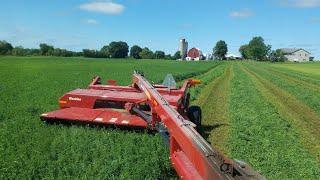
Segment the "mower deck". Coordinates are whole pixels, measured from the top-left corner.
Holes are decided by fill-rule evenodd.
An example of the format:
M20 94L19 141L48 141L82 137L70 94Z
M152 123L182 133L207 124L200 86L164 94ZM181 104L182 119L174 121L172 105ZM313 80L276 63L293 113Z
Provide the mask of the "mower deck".
M147 122L140 117L135 115L132 115L124 110L114 109L103 108L99 109L90 109L86 108L70 107L72 108L67 108L54 111L42 114L40 117L43 121L48 121L73 122L80 122L89 124L112 125L138 127L147 128Z
M195 127L201 125L201 109L197 106L189 106L190 94L188 89L198 84L200 80L190 79L186 80L180 88L176 88L176 84L172 75L168 75L164 81L163 85L150 84L141 74L135 72L133 75L133 83L128 86L117 86L115 80L109 80L107 85L102 85L100 77L95 77L89 85L87 89L78 89L68 92L59 99L60 110L45 113L40 116L42 121L79 123L99 125L113 125L123 127L145 128L158 131L169 145L170 149L170 160L178 175L183 179L264 179L259 173L255 172L248 166L244 163L239 163L228 158L208 144L204 138L196 131Z

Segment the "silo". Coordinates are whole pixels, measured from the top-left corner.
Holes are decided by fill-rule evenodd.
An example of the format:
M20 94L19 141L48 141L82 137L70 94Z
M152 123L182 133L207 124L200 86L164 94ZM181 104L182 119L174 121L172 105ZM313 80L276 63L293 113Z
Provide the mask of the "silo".
M187 43L186 39L181 39L180 42L180 48L179 48L182 61L183 59L184 61L187 56L188 46L188 41Z

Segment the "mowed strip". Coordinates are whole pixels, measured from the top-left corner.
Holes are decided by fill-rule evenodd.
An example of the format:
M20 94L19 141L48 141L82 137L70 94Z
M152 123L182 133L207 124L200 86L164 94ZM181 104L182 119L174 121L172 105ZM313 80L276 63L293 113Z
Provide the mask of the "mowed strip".
M205 138L215 147L216 147L227 155L230 151L227 149L226 140L228 138L229 130L228 110L229 106L229 101L230 81L233 76L233 70L231 64L228 64L225 69L223 74L219 77L210 82L201 92L195 104L199 104L201 106L203 115L202 120L202 126L200 130Z
M312 84L320 85L320 77L317 76L311 73L306 73L299 71L297 71L283 67L284 64L270 63L264 63L266 62L261 63L253 61L249 61L248 64L253 66L258 67L272 71L278 74L281 74L286 75L290 77L304 81L309 83ZM320 72L320 63L314 65L317 66Z
M314 83L314 82L307 81L296 77L293 77L287 73L286 73L283 71L279 71L266 66L264 66L264 68L261 66L259 66L259 70L264 71L266 71L273 75L277 75L277 76L292 82L296 84L296 85L303 86L305 88L306 88L317 91L320 93L320 87L319 85Z
M278 66L270 64L268 64L267 68L272 69L275 71L283 73L299 79L320 85L320 76L317 76L311 73L311 74L306 73L299 71L291 70L293 69L282 68L282 66ZM317 65L320 72L320 63L318 64Z
M319 129L320 125L320 118L314 110L304 103L300 101L295 97L286 91L278 87L271 82L261 77L261 76L246 67L242 66L240 67L253 79L254 83L259 90L268 102L272 103L278 110L279 113L292 124L301 137L299 138L308 150L320 161L320 133Z
M318 113L318 116L320 116L320 84L318 84L314 81L307 77L303 77L299 74L294 74L290 73L290 75L285 76L277 75L279 74L272 72L274 71L269 71L267 64L264 65L266 66L259 65L259 63L253 63L255 64L249 63L251 64L246 64L247 67L254 72L257 73L263 78L269 81L270 81L275 85L291 94L298 99L298 100L303 102L311 108L316 112Z
M233 69L235 74L231 82L230 107L229 111L230 123L230 136L228 143L232 158L244 160L269 179L305 179L303 178L314 179L320 176L320 164L303 146L297 139L298 135L287 120L284 119L280 116L276 107L265 99L256 85L257 82L237 64L235 64Z
M190 100L191 102L196 100L198 97L202 89L215 79L223 74L226 67L227 63L223 62L219 62L208 71L200 75L194 77L192 78L201 80L201 83L194 87L190 89L190 93L191 95ZM180 82L180 85L182 85L183 81Z
M301 72L310 76L316 77L318 80L320 77L320 73L319 68L320 70L320 64L319 62L315 62L311 63L307 62L309 63L293 63L287 64L287 63L272 65L280 68L292 70L297 72Z
M301 101L307 105L311 108L320 116L320 84L315 83L307 80L303 80L299 78L301 76L292 75L292 74L288 77L279 75L276 73L271 72L273 71L268 71L267 66L255 66L257 63L254 64L246 65L248 68L263 78L271 82L276 86L284 90L292 95L300 101Z

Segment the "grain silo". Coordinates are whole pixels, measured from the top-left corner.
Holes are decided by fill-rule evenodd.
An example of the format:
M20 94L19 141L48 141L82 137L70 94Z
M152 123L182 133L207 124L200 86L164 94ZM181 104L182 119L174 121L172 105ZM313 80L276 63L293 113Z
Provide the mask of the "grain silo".
M180 50L179 48L181 57L182 60L185 60L186 56L187 58L188 46L188 41L187 43L186 39L181 39L180 42Z

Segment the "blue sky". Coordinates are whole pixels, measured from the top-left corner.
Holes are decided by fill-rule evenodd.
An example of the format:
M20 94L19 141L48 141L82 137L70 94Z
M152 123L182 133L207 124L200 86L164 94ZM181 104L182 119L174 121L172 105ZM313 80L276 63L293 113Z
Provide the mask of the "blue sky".
M156 50L163 50L167 53L172 53L178 50L178 40L183 37L187 39L190 47L199 47L204 53L211 52L217 40L225 40L229 48L229 53L238 54L239 46L246 43L254 36L262 36L267 44L271 44L274 49L283 47L290 48L297 47L306 49L319 59L320 55L320 0L234 0L217 1L209 0L90 0L11 0L1 3L0 10L0 39L6 40L16 45L21 45L25 47L38 47L39 42L45 42L58 47L79 51L85 48L98 49L112 41L125 40L130 46L136 44Z

